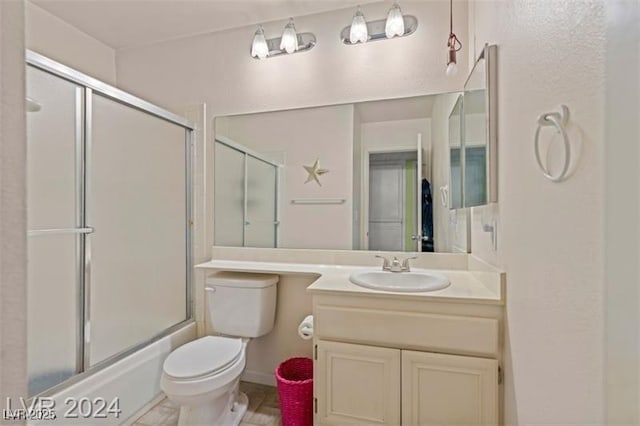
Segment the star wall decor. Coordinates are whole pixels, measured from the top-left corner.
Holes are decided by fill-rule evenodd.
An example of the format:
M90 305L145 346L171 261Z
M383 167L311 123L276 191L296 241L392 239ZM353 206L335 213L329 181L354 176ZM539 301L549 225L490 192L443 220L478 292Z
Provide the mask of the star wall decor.
M319 163L319 159L315 159L317 160L310 166L302 166L307 171L308 175L307 179L304 184L314 181L320 186L322 186L321 181L320 183L319 177L324 174L329 172L329 170L320 168Z

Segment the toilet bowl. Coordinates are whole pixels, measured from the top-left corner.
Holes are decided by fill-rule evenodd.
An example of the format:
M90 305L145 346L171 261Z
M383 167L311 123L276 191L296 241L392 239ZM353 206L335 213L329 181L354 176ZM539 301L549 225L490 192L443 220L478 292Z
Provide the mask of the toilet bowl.
M238 390L240 376L245 366L245 358L247 339L214 336L207 336L186 344L171 353L165 362L163 374L161 378L161 386L168 398L180 407L179 425L238 425L248 406L248 398Z
M239 391L239 380L246 363L246 349L249 339L265 335L273 329L275 319L277 275L240 273L236 272L219 272L207 278L206 295L208 324L211 328L209 335L190 342L174 350L164 362L161 387L169 399L180 407L179 426L204 425L237 426L248 408L248 397Z

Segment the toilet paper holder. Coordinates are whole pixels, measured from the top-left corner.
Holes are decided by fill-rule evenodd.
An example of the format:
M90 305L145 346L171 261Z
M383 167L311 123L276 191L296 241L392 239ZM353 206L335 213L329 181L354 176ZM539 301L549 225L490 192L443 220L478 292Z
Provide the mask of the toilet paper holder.
M305 340L309 340L313 338L314 332L314 320L313 315L307 315L300 323L298 327L298 334L301 338Z

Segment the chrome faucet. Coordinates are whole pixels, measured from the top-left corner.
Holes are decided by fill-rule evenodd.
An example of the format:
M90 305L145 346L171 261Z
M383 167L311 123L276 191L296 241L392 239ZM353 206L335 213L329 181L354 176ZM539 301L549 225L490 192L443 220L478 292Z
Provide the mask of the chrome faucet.
M401 262L395 255L392 261L387 258L383 256L379 255L375 255L375 257L383 259L383 263L382 268L383 271L396 272L410 272L410 267L409 260L418 258L417 256L406 258Z

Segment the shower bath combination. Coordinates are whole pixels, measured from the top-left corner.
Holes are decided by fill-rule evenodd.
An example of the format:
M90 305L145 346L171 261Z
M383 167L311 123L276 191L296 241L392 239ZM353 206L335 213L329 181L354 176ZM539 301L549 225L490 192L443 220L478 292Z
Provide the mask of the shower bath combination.
M27 52L27 87L28 265L28 362L29 396L57 396L72 384L96 380L96 373L135 353L139 356L150 345L187 327L194 333L191 305L191 228L191 168L192 124L183 118L33 52ZM115 396L127 395L125 384ZM142 401L148 397L138 390ZM108 380L117 380L117 375L112 374ZM99 395L109 400L107 392Z

